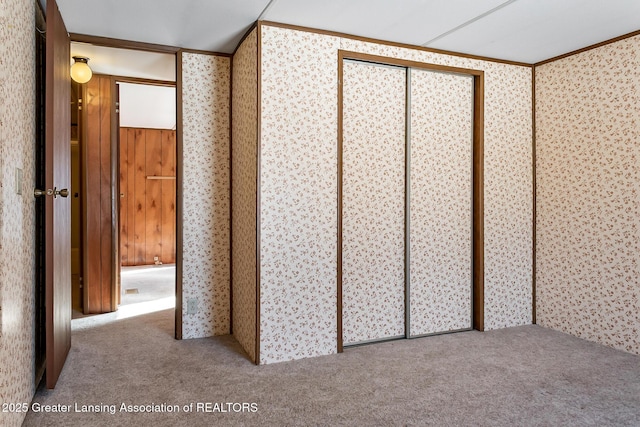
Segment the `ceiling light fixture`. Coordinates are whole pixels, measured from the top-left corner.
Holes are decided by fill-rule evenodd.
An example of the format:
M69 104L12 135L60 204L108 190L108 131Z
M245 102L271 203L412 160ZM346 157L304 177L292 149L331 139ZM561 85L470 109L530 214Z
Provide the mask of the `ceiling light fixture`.
M88 64L89 58L80 56L73 56L74 62L70 70L71 78L78 83L82 84L87 83L91 79L92 75L92 71Z

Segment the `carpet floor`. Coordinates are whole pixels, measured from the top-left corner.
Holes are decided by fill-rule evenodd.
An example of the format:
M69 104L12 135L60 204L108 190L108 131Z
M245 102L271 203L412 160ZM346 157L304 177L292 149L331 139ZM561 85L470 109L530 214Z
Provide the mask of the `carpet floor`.
M114 318L73 327L72 348L55 390L38 389L23 426L234 426L327 426L340 425L373 426L640 426L640 357L534 325L484 332L473 331L409 340L402 340L350 348L340 354L260 366L253 365L232 336L178 341L173 338L174 310L162 310L118 319ZM65 409L72 412L53 412Z

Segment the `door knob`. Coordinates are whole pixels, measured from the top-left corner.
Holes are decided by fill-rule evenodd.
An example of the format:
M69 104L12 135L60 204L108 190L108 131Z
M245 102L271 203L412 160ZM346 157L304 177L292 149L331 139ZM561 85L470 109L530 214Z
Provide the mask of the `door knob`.
M34 197L46 196L50 196L54 194L54 190L50 189L45 190L35 189L34 190Z
M54 187L54 198L59 195L60 196L65 198L68 197L69 193L68 189L64 189L58 190Z
M68 197L69 193L68 189L65 189L57 190L55 186L53 189L42 190L38 189L34 189L34 197L47 196L51 196L53 195L55 199L58 196L64 197Z

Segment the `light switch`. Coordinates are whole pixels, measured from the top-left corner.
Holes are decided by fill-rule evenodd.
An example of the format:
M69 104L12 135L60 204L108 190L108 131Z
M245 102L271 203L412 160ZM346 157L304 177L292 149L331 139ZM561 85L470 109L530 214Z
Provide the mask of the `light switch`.
M16 190L16 194L21 195L22 195L23 181L23 170L19 168L16 168L16 174L15 180Z

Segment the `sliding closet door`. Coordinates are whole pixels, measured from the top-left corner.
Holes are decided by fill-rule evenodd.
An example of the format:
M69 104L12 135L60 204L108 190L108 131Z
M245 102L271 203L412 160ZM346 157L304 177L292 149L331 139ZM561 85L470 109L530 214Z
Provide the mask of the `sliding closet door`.
M343 341L345 345L405 336L405 277L404 272L405 234L405 179L406 69L345 60L343 65L342 236L342 297Z
M410 278L409 282L410 318L409 336L417 336L472 328L472 149L473 127L473 78L469 76L414 69L410 69L410 143L409 252Z

